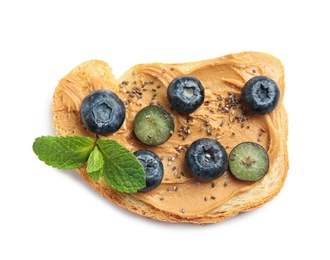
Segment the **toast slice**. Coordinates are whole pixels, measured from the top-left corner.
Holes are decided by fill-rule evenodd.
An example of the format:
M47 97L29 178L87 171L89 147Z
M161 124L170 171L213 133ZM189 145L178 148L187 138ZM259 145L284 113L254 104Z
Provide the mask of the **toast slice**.
M140 149L150 149L163 159L164 177L161 185L150 192L126 193L119 192L107 186L102 178L96 182L89 178L84 167L77 169L78 173L96 190L107 199L128 210L146 217L168 222L184 222L204 225L223 221L238 214L261 206L276 196L284 185L289 166L287 145L288 131L288 118L283 103L285 87L283 66L279 60L269 54L254 52L242 52L204 61L176 64L153 63L135 65L118 78L113 75L111 67L105 61L91 60L80 64L60 80L53 96L53 123L57 136L78 135L94 137L83 125L79 111L83 98L94 90L101 89L109 89L118 95L123 101L126 107L126 118L121 128L116 133L103 137L114 139L133 152ZM228 154L235 145L244 141L258 142L267 150L270 160L270 168L265 177L256 182L240 181L234 178L228 170L219 178L210 182L195 180L189 173L184 162L185 151L195 139L206 137L217 139L226 149ZM149 104L159 105L172 114L175 121L175 130L173 136L164 144L154 147L149 147L143 144L134 136L133 129L134 117L138 111ZM279 85L281 96L277 108L269 114L257 115L246 113L240 101L241 90L247 80L258 75L264 75L273 79ZM205 102L199 109L189 115L181 115L172 109L167 99L166 92L169 83L176 77L182 75L190 75L200 79L205 89ZM189 127L189 133L184 131Z

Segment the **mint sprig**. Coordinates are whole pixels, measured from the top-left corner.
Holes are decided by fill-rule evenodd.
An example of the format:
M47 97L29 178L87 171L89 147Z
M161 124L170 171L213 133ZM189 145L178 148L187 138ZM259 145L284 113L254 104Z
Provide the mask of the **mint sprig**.
M61 169L75 169L81 167L87 162L86 170L89 177L96 181L103 175L105 182L111 187L121 192L128 192L126 193L136 192L146 186L145 173L141 164L136 158L133 153L114 140L108 139L99 139L95 140L89 137L77 136L68 136L64 137L52 136L37 137L33 144L33 150L40 160L53 167Z

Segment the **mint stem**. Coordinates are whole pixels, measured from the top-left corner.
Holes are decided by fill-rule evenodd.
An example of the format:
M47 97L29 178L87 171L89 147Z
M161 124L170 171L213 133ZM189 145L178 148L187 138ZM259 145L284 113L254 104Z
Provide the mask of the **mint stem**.
M94 147L97 146L97 140L100 138L98 134L95 134L94 145Z

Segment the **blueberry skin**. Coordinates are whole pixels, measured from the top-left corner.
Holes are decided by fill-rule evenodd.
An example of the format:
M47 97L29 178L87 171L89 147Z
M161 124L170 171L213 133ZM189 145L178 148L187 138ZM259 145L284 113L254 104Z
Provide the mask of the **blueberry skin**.
M274 110L278 104L280 97L280 90L278 86L275 81L265 76L256 76L247 81L243 88L242 93L242 99L246 107L256 114L265 114L270 112Z
M105 135L116 132L120 128L124 121L126 111L125 107L123 103L116 94L108 90L96 90L84 98L81 105L80 112L81 117L83 122L87 129L94 133L101 135Z
M227 170L228 164L228 156L224 147L220 143L213 139L207 138L202 138L193 142L189 147L185 155L185 160L186 164L192 175L196 178L200 180L211 180L215 179L219 177Z
M196 78L192 76L179 76L172 81L169 85L167 92L168 99L172 107L182 114L188 114L193 112L199 108L203 104L204 100L204 88L200 81Z
M159 157L153 152L149 150L139 150L135 152L134 153L134 154L139 161L141 163L146 174L146 187L138 191L143 192L149 191L157 187L161 184L163 178L164 172L163 164L162 163Z

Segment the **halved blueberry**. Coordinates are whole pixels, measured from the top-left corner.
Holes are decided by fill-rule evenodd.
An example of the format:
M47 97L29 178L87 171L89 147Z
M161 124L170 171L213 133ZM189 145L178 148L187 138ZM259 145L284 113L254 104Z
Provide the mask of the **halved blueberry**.
M184 114L188 114L193 112L199 108L204 102L204 88L200 81L196 78L192 76L179 76L172 81L169 85L167 92L168 99L172 107L180 113Z
M138 112L135 117L133 126L134 132L137 138L142 142L148 145L152 146L156 146L164 143L173 135L174 129L174 120L171 114L159 107L154 105L150 105L145 107Z
M270 112L274 110L278 104L280 97L280 91L278 86L275 81L265 76L256 76L247 81L243 88L242 93L242 99L246 107L256 114L265 114Z
M229 156L229 168L231 172L237 179L247 181L257 181L264 177L268 171L270 166L269 161L269 157L267 151L260 145L256 143L252 142L243 142L234 147Z
M149 150L139 150L135 152L134 153L134 154L139 161L141 163L146 174L146 187L138 191L144 191L142 192L148 191L155 188L159 186L162 181L164 173L163 165L159 157L153 152Z
M193 142L189 147L185 155L185 160L186 164L192 175L198 179L203 180L211 180L215 179L219 177L226 171L228 164L228 157L225 149L220 143L213 139L207 138L202 138Z
M81 117L83 122L87 129L94 133L102 135L106 135L117 131L121 126L124 121L126 109L123 103L116 94L108 90L96 90L84 98L81 105L80 112Z

